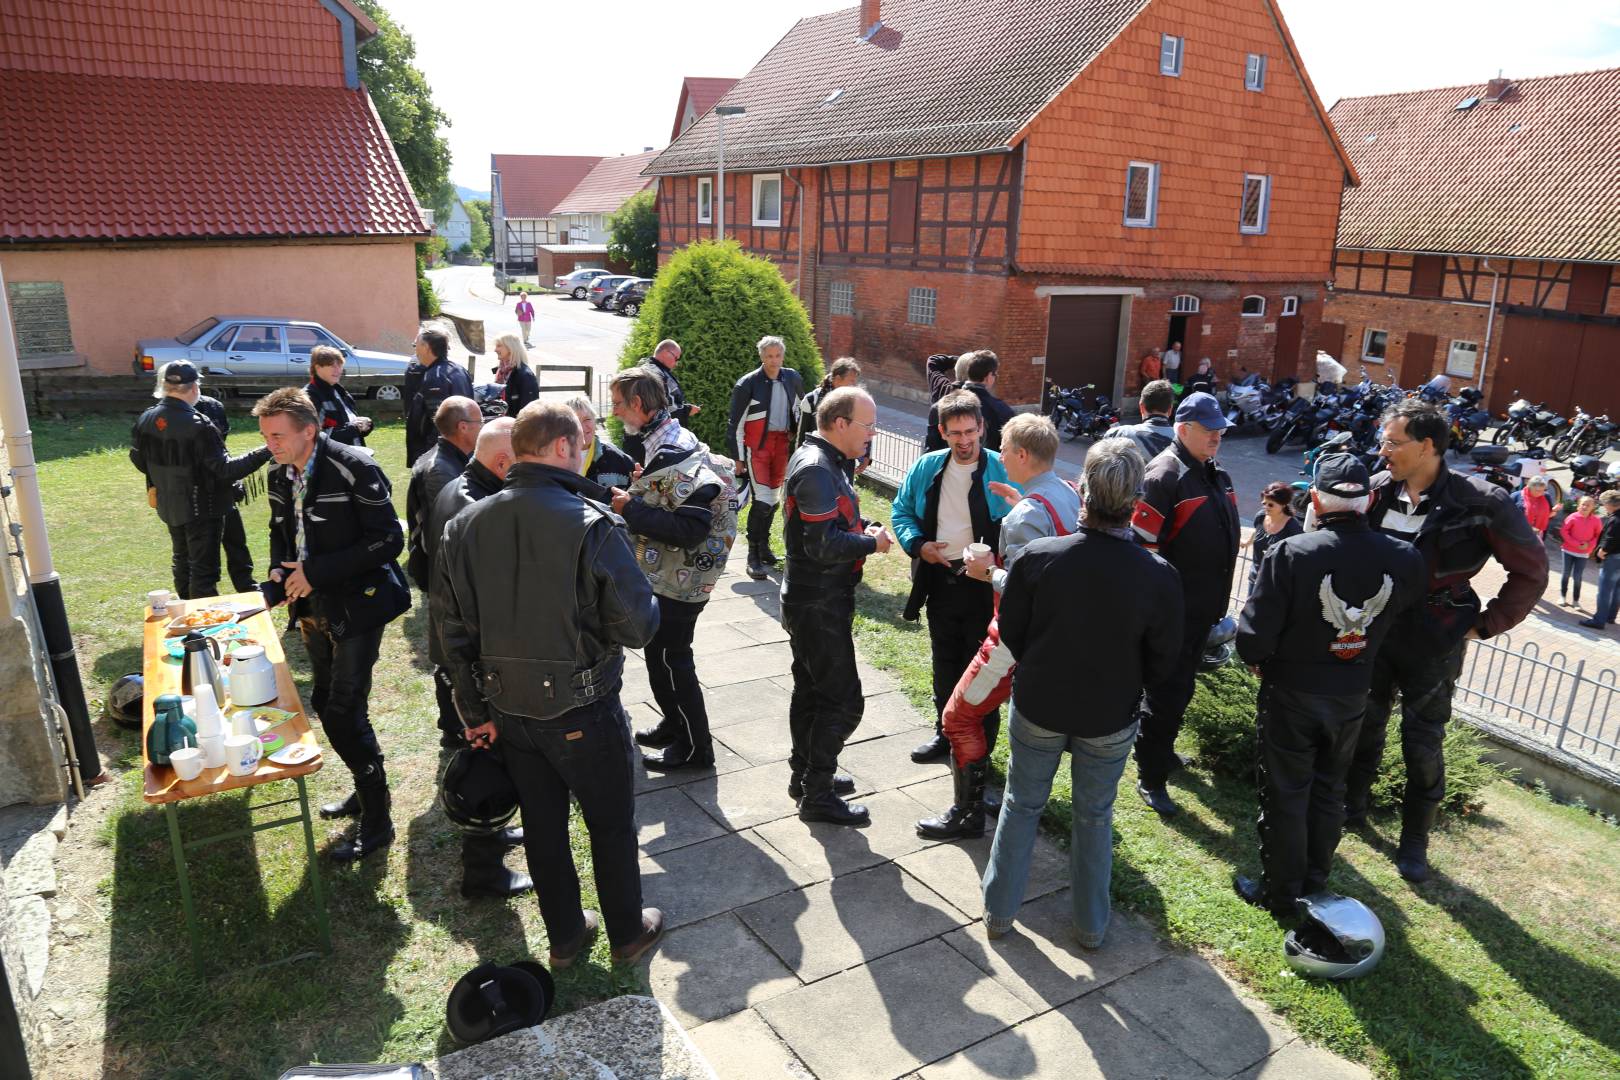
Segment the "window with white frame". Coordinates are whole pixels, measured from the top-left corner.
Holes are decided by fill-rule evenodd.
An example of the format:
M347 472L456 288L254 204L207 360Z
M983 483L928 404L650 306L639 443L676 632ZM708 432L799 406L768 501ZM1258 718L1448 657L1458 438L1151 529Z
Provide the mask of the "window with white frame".
M846 281L833 281L830 288L830 313L836 315L852 315L854 294L853 283Z
M699 223L713 223L713 191L714 179L709 177L700 177L697 181L697 219Z
M915 324L932 325L936 322L937 294L936 289L923 287L912 287L909 291L908 299L907 322Z
M1156 222L1156 209L1158 182L1158 165L1154 163L1134 162L1128 164L1124 214L1124 225L1134 227L1153 227Z
M1362 352L1362 359L1367 362L1384 363L1388 341L1388 331L1369 328L1364 333Z
M1476 376L1480 345L1476 342L1460 340L1452 340L1449 347L1446 368L1446 375L1471 378Z
M1182 72L1184 42L1182 37L1163 33L1161 40L1160 71L1163 75L1179 77Z
M1263 317L1266 309L1266 302L1264 297L1259 295L1249 295L1242 298L1241 305L1241 315L1245 317Z
M1246 174L1244 178L1240 224L1240 232L1248 234L1261 234L1267 231L1269 212L1270 176L1255 174Z
M1294 295L1291 295L1282 297L1282 306L1280 314L1283 317L1297 315L1299 306L1299 297Z
M753 225L758 226L781 226L782 192L780 174L755 174L753 178Z
M1247 57L1245 72L1245 86L1247 90L1258 92L1264 89L1267 61L1265 54L1250 53Z
M1171 314L1191 314L1200 312L1200 299L1196 295L1186 294L1181 294L1173 297Z

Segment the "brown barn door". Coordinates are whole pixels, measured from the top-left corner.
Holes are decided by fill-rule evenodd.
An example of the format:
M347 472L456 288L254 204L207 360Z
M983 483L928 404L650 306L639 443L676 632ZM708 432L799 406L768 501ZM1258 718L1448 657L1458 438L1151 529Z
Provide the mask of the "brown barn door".
M1614 413L1620 406L1620 326L1589 323L1584 326L1570 399L1560 410L1566 414L1578 405L1593 413Z
M1492 375L1489 410L1495 415L1503 414L1508 404L1521 396L1533 402L1544 402L1555 411L1567 409L1571 402L1577 360L1582 354L1583 324L1508 314L1503 321L1503 335ZM1595 399L1589 404L1598 409L1608 408Z
M1343 350L1345 327L1343 323L1323 322L1320 327L1318 349L1327 353L1343 364ZM1314 355L1302 361L1301 370L1301 377L1315 378L1314 369L1315 359Z
M1434 375L1437 339L1433 334L1407 333L1403 360L1397 382L1408 388L1420 387Z
M1051 298L1047 342L1046 377L1066 389L1090 383L1095 384L1100 392L1117 398L1114 382L1117 358L1121 297L1114 295L1097 296L1055 296Z
M1270 375L1271 381L1296 374L1300 369L1300 355L1303 327L1302 316L1296 314L1278 318L1276 325L1274 361ZM1241 373L1234 373L1235 379Z

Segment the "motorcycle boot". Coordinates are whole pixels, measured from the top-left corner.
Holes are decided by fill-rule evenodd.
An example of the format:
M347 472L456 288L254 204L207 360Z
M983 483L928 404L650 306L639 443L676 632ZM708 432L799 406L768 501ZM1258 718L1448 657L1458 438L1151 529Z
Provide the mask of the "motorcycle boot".
M506 898L520 894L534 888L530 875L509 870L504 864L503 857L508 846L502 831L488 835L464 835L462 847L463 876L459 892L465 898Z
M916 827L918 835L928 839L946 840L983 837L985 829L985 810L983 799L989 758L981 758L960 765L953 759L954 802L943 814L918 821Z
M1397 869L1402 878L1414 884L1426 881L1431 874L1427 858L1428 838L1438 811L1438 804L1427 802L1413 804L1409 802L1403 809L1401 835L1395 857Z
M357 861L391 844L396 835L390 814L390 793L380 757L355 774L356 792L360 805L359 822L352 836L335 844L331 850L333 860L342 864Z
M323 804L319 807L319 816L326 820L357 816L360 812L360 804L356 792L351 791L343 801Z

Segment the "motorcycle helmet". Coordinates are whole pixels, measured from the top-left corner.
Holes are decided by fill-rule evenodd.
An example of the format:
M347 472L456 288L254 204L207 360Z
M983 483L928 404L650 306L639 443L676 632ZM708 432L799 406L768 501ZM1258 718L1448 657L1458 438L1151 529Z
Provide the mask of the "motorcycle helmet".
M1199 672L1214 671L1231 660L1235 652L1234 640L1237 633L1237 622L1232 616L1226 616L1212 626L1206 641L1205 650L1199 664Z
M117 726L138 731L142 722L142 710L144 691L144 679L140 673L130 673L119 678L107 696L104 708L104 716Z
M1616 483L1620 483L1620 460L1610 464L1605 473L1606 478L1610 481Z
M1337 980L1356 978L1368 973L1380 962L1385 950L1385 932L1376 915L1360 901L1327 892L1321 892L1297 899L1296 903L1304 923L1284 937L1285 958L1291 968L1302 975Z
M485 1041L513 1031L540 1024L548 1013L554 996L554 988L549 978L542 982L529 967L505 966L485 962L460 978L453 987L446 1005L447 1027L457 1043L464 1046Z
M452 754L440 778L438 800L450 820L464 831L478 835L492 834L506 828L518 809L517 792L495 751L462 747Z

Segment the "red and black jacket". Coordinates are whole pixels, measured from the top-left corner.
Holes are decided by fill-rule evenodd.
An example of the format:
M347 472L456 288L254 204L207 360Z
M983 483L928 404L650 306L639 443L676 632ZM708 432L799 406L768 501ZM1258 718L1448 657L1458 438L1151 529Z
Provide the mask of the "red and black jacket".
M1132 527L1146 547L1164 557L1180 574L1184 591L1187 634L1200 633L1223 615L1229 604L1232 580L1237 559L1240 529L1236 496L1230 476L1213 461L1200 463L1178 439L1147 464L1143 489L1132 518Z
M784 537L786 553L783 599L792 603L796 592L818 593L832 589L852 590L860 578L865 558L876 550L876 539L865 535L857 494L847 476L845 455L818 435L810 435L793 455L788 465L784 489Z
M731 394L730 411L726 433L728 454L735 460L742 460L744 449L759 449L766 444L773 381L765 375L763 367L759 367L738 379ZM803 378L797 371L784 365L779 372L778 378L787 395L787 438L792 439L798 414L799 403L804 394Z

